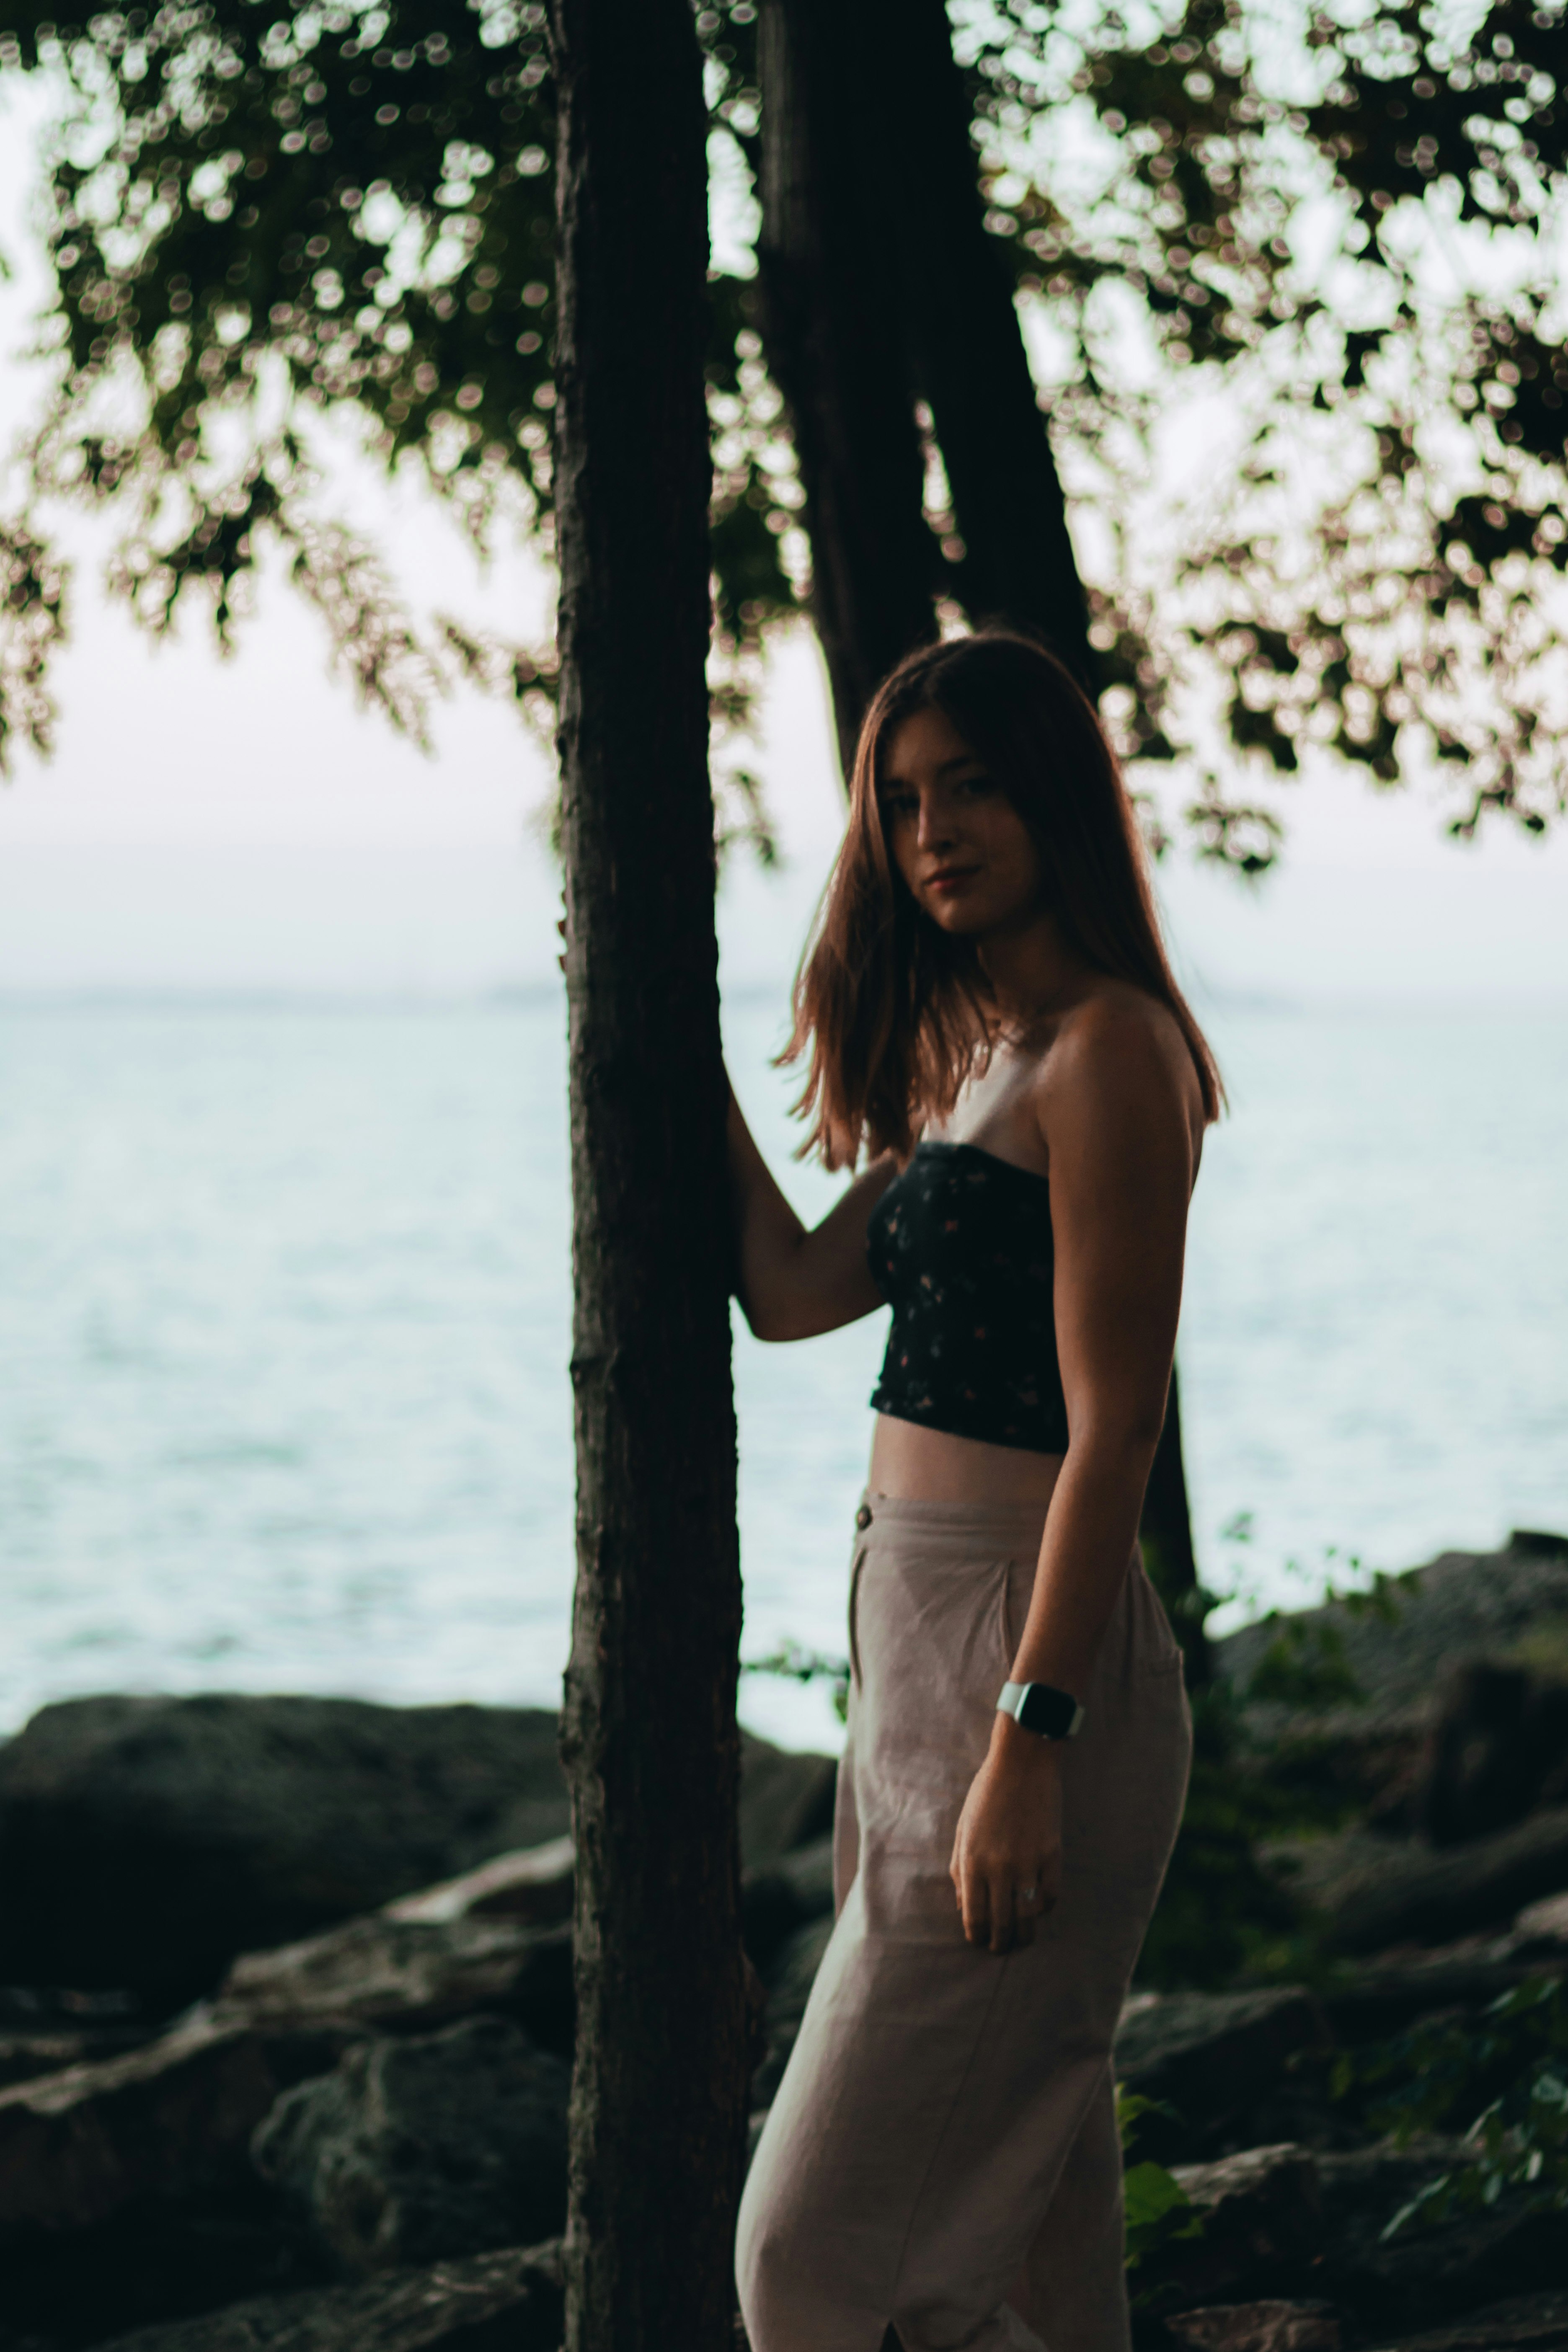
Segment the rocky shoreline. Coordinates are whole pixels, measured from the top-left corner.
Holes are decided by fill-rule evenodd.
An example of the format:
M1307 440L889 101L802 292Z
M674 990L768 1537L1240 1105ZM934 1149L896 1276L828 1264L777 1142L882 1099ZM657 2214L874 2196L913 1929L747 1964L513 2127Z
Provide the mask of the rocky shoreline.
M46 1709L0 1750L0 2352L560 2352L566 2097L572 2042L571 1848L552 1716L533 1709L380 1708L353 1700L89 1698ZM1367 2051L1434 2022L1476 2025L1500 1996L1568 1972L1568 1736L1552 1748L1568 1681L1568 1541L1531 1537L1485 1559L1450 1554L1407 1585L1393 1620L1335 1604L1321 1617L1350 1654L1361 1693L1326 1718L1334 1765L1361 1776L1358 1818L1328 1835L1283 1841L1269 1858L1306 1922L1302 1980L1133 1992L1118 2037L1119 2075L1149 2101L1130 2160L1166 2168L1198 2231L1152 2247L1134 2272L1140 2346L1229 2352L1568 2352L1568 2223L1523 2189L1431 2229L1383 2236L1393 2215L1465 2152L1432 2130L1396 2144L1345 2084ZM833 1760L746 1742L742 1779L745 1942L767 1995L756 2121L777 2086L829 1928ZM1221 1675L1251 1676L1273 1633L1259 1627L1215 1645ZM1324 1748L1325 1722L1277 1705L1266 1738Z

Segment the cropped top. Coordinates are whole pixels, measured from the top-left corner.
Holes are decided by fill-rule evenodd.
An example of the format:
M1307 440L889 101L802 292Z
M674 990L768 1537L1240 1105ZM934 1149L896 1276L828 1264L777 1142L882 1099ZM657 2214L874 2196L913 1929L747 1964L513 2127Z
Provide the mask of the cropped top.
M868 1227L868 1261L875 1282L894 1310L881 1376L869 1402L879 1412L943 1432L1037 1452L1060 1454L1068 1448L1068 1422L1056 1343L1053 1295L1054 1257L1047 1180L971 1143L923 1141L874 1210Z

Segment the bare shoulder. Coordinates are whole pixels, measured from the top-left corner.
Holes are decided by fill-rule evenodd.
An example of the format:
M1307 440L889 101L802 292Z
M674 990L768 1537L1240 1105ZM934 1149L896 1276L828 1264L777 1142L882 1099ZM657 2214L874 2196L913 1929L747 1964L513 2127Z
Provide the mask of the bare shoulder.
M1170 1008L1131 984L1108 979L1064 1016L1047 1050L1042 1055L1034 1083L1035 1106L1048 1148L1061 1143L1065 1129L1081 1132L1084 1123L1111 1127L1152 1144L1160 1139L1189 1154L1194 1171L1204 1127L1203 1092L1185 1036Z

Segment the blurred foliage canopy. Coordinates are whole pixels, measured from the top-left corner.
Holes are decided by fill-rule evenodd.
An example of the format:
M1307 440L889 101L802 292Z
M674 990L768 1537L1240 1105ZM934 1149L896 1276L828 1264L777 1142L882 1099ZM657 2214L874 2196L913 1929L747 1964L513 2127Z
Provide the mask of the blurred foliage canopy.
M1559 745L1568 726L1563 323L1563 3L1326 0L1294 16L1245 0L1194 0L1181 12L1091 0L952 0L990 228L1016 259L1021 313L1077 522L1113 731L1128 757L1186 761L1201 782L1186 815L1202 850L1253 871L1274 856L1279 819L1222 789L1218 774L1292 776L1313 744L1392 784L1426 751L1448 765L1458 832L1496 809L1537 831L1568 804ZM549 725L553 656L405 609L375 551L325 509L316 419L353 402L381 465L416 464L482 545L503 521L550 547L553 127L543 7L523 0L174 0L64 22L45 0L10 0L0 68L41 70L58 89L41 221L58 285L55 392L29 456L38 493L116 500L130 516L115 576L146 625L166 629L179 598L204 595L223 636L247 605L263 537L279 540L363 694L415 731L436 680L463 674ZM742 736L766 634L801 610L810 566L787 415L766 371L743 260L712 277L714 700L721 735ZM6 528L0 732L47 741L47 656L61 625L61 568L28 517ZM714 184L743 226L759 142L755 0L716 0L695 16L706 54ZM733 829L767 844L753 778L736 771ZM931 527L943 529L940 452L932 450Z

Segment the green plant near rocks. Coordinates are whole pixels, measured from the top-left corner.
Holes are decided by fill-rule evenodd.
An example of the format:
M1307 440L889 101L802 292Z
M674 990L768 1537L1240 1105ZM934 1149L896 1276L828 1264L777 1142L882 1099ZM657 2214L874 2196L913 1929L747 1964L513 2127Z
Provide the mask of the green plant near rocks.
M1175 2242L1202 2235L1203 2219L1180 2184L1166 2168L1150 2160L1126 2166L1124 2182L1125 2268L1131 2273L1152 2256ZM1124 2154L1130 2152L1140 2119L1147 2113L1173 2114L1168 2105L1131 2093L1120 2082L1116 2087L1116 2112L1119 2135Z
M1191 1691L1194 1750L1182 1830L1140 1963L1139 1982L1152 1988L1224 1989L1243 1975L1267 1980L1321 1974L1324 1964L1294 1896L1258 1857L1265 1841L1341 1827L1358 1809L1357 1797L1342 1783L1331 1746L1300 1736L1300 1719L1352 1703L1362 1696L1339 1625L1317 1613L1273 1612L1263 1622L1273 1628L1271 1639L1245 1683L1210 1679ZM1393 1579L1378 1574L1368 1588L1331 1588L1326 1595L1353 1615L1371 1613L1393 1621L1400 1607ZM1289 1738L1265 1739L1256 1729L1248 1711L1264 1703L1289 1709L1297 1726ZM1197 1587L1184 1594L1178 1633L1203 1621L1219 1603L1218 1597ZM1344 1565L1356 1573L1361 1564L1352 1555Z
M820 1653L793 1642L785 1642L763 1657L741 1661L741 1674L763 1674L804 1684L824 1679L830 1685L829 1696L838 1721L847 1722L851 1669L848 1660Z
M1508 2190L1525 2189L1542 2209L1568 2210L1568 1992L1559 1976L1531 1977L1491 2004L1479 2021L1449 2017L1427 2020L1367 2053L1343 2054L1336 2063L1331 2087L1341 2099L1360 2098L1367 2121L1405 2146L1418 2130L1450 2129L1470 2117L1463 2137L1474 2153L1436 2179L1394 2215L1382 2233L1385 2239L1491 2206Z

